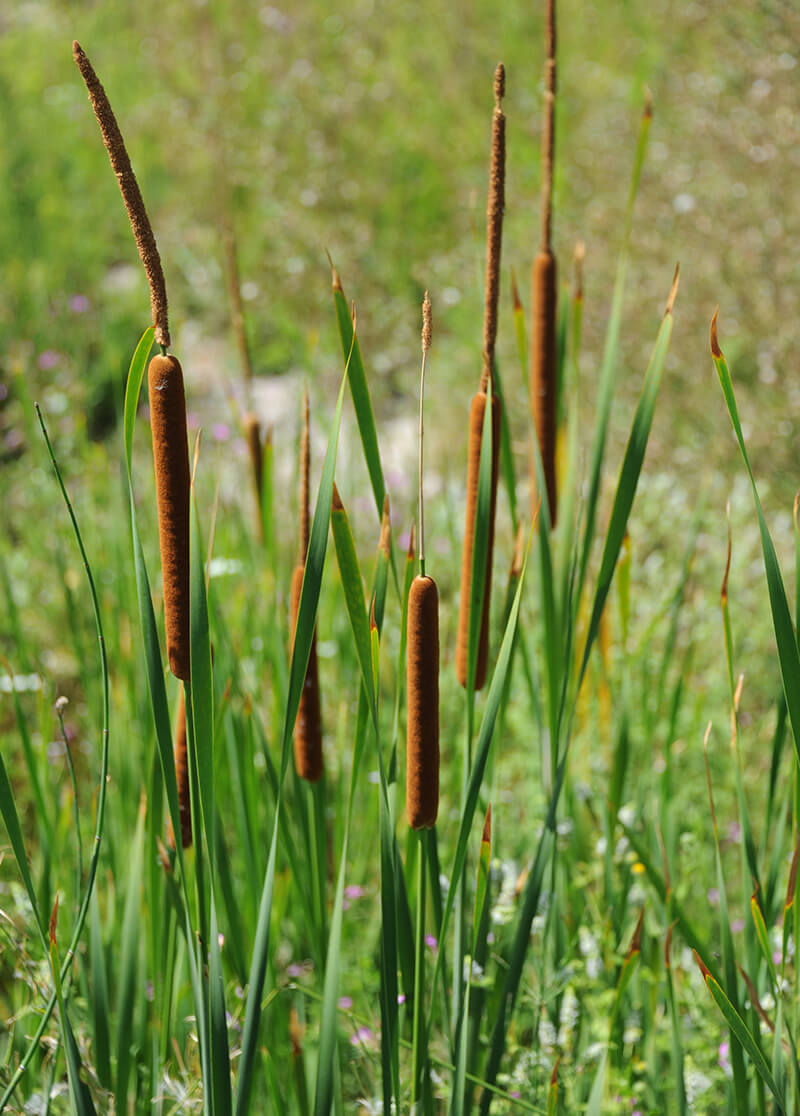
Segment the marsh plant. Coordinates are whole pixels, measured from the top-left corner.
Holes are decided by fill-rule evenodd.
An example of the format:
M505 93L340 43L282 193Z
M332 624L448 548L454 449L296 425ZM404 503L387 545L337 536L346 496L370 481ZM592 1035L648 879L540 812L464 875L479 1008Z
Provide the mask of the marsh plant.
M434 289L422 304L417 517L401 547L354 309L332 264L333 322L341 343L342 371L332 412L310 381L301 401L296 515L275 467L272 434L253 411L252 378L232 228L225 228L226 270L243 384L241 487L249 492L246 512L209 499L202 439L189 446L186 406L193 375L170 351L166 288L157 246L115 116L85 52L74 47L150 283L152 320L130 360L122 417L127 513L100 555L86 545L43 414L36 415L88 582L98 645L92 661L70 596L86 701L103 705L95 742L78 755L65 698L37 705L35 734L21 685L12 689L17 736L0 754L0 807L15 868L4 872L0 1110L34 1112L344 1113L797 1112L799 1098L796 886L800 781L785 771L786 740L800 740L800 656L786 592L750 466L728 367L713 324L711 350L756 500L783 688L764 791L750 785L740 755L741 699L725 573L721 633L730 691L730 751L716 763L709 728L702 805L713 886L695 886L704 853L682 814L677 750L691 640L681 622L699 521L686 526L685 558L651 627L656 658L634 645L635 577L628 530L672 332L678 269L659 309L631 300L656 334L620 463L609 460L609 429L618 375L628 250L653 111L644 103L592 406L578 399L583 313L583 247L577 247L574 282L559 279L552 232L556 85L555 3L547 4L539 237L533 261L530 330L517 291L502 312L506 134L504 66L493 75L483 336L475 335L477 393L452 402L467 415L460 556L429 545L445 525L435 491L424 501L424 382L437 374ZM360 502L351 477L337 474L337 453L349 394L374 535L356 539L347 508ZM519 471L504 386L517 376L529 394L529 466ZM520 366L500 369L494 343L505 320L515 333ZM70 777L62 779L38 742L57 727ZM499 524L515 545L508 578L501 580L494 550ZM138 432L146 371L154 480ZM313 484L312 419L328 426L324 460ZM215 547L236 554L227 577L214 577ZM29 659L29 636L17 626L20 662ZM751 822L752 796L766 805ZM97 582L99 561L115 575Z

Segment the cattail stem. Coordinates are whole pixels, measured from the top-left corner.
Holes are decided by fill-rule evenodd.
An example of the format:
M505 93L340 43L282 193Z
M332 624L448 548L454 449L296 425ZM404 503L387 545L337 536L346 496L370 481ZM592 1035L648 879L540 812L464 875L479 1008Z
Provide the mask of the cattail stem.
M421 576L425 576L424 519L423 474L423 440L424 436L423 419L424 384L425 378L426 356L431 344L432 332L432 325L431 306L427 290L426 290L422 307L423 322L421 339L422 343L422 352L420 384L418 467L419 521L419 555Z
M417 904L415 934L414 994L412 1040L412 1064L413 1068L412 1101L416 1111L420 1111L423 1086L425 1058L424 1044L424 989L426 881L424 832L420 831L418 835L417 854Z
M545 94L545 103L542 132L542 175L541 251L549 252L551 247L552 231L552 197L555 137L554 116L556 88L556 23L555 0L547 0L545 37L546 43Z
M151 359L148 371L150 413L155 471L167 649L171 672L186 682L190 676L189 548L190 526L190 479L184 386L181 367L176 357L157 355Z
M162 348L162 355L166 355L170 342L166 288L158 248L135 175L117 122L106 93L91 63L78 42L73 41L73 55L87 88L91 104L99 125L112 167L115 172L150 289L152 314L156 341Z
M310 415L308 391L304 387L303 404L303 423L300 444L300 489L299 512L300 524L298 562L304 564L308 549L310 534L310 502L309 498L310 486Z

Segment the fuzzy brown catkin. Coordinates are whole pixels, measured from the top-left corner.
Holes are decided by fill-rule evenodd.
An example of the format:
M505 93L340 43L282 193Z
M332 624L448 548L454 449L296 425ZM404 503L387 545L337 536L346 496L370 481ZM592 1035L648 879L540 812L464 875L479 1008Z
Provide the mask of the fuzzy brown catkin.
M311 648L293 736L295 764L298 775L310 782L317 782L322 775L323 767L321 714L319 678L315 630L312 636ZM291 619L291 640L293 649L304 574L304 565L295 565L292 577L290 595Z
M248 412L244 417L243 422L251 465L256 506L256 520L259 537L263 539L263 528L261 516L262 489L263 483L263 450L261 438L260 423L256 415Z
M141 260L144 266L150 290L151 306L156 342L165 348L170 346L167 296L160 256L138 184L117 122L106 93L91 63L78 42L73 41L73 56L86 86L91 104L100 128L103 140L122 195Z
M530 393L533 422L540 450L549 508L551 526L555 526L557 517L556 440L557 360L557 294L555 257L548 250L537 253L532 270L532 329L530 379ZM531 515L539 501L534 475L531 491Z
M483 392L479 392L473 397L470 409L466 491L466 511L461 574L461 588L458 633L456 649L456 674L461 687L467 687L472 569L478 496L480 461L484 420L488 396ZM481 690L487 678L490 604L497 487L498 482L501 415L499 398L492 396L492 466L488 537L482 613L476 662L474 689Z
M408 700L406 771L406 806L409 825L415 829L434 826L437 817L439 793L439 659L438 592L435 581L431 577L418 575L413 580L409 591L407 625L407 686Z
M192 833L187 733L185 695L183 689L181 689L174 747L174 758L178 795L178 799L182 845L184 849L190 847L192 843Z
M157 355L151 360L148 371L150 414L155 471L167 649L171 671L178 678L188 682L190 676L189 546L190 526L190 478L184 386L181 367L176 357Z

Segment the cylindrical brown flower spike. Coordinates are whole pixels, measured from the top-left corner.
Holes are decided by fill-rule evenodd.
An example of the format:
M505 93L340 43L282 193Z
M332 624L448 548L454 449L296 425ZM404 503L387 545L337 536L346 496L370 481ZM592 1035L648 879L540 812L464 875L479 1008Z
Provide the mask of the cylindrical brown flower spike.
M295 764L298 775L310 782L316 782L322 777L323 767L320 692L315 630L312 637L311 650L295 726L293 739ZM290 593L292 645L293 646L304 573L304 565L297 565L293 572Z
M189 543L190 533L190 476L184 388L181 366L175 357L157 355L150 362L148 373L150 413L155 471L167 649L171 672L184 682L190 679Z
M532 415L541 455L551 526L555 526L557 517L556 445L557 361L557 286L556 261L551 248L552 220L552 193L554 154L554 110L556 86L555 42L556 38L555 0L548 0L546 24L547 57L542 138L542 192L541 245L532 267L532 320L530 358L530 394ZM534 471L531 487L531 516L540 501Z
M243 419L244 429L250 458L255 498L256 522L259 537L263 542L263 526L261 514L262 489L263 481L263 452L259 419L255 414L248 412Z
M460 606L456 656L456 675L461 686L467 687L468 654L470 619L470 601L478 494L480 460L484 419L488 398L487 393L479 392L473 396L470 410L466 489L466 515L462 557ZM491 579L497 490L499 467L499 452L501 420L499 398L492 396L492 463L491 494L483 603L475 672L474 689L481 690L487 678Z
M312 635L310 655L299 706L293 737L295 765L298 775L311 783L321 779L323 768L321 709L318 665L315 629ZM308 394L306 390L303 403L303 425L300 449L300 536L297 562L292 577L290 595L290 618L291 644L293 649L310 531L309 498L310 444ZM339 497L334 488L334 502Z
M408 704L406 771L406 806L409 824L414 829L433 826L437 819L439 792L439 660L438 593L435 581L429 576L417 575L411 583L408 602L407 682Z

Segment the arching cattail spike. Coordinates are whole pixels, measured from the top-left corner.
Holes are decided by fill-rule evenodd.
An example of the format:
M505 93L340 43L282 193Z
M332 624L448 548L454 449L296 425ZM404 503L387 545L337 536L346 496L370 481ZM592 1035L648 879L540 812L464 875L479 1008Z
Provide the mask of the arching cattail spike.
M652 93L649 87L645 85L644 92L644 106L643 115L648 119L652 119L653 113L653 102Z
M547 495L551 526L555 527L557 516L556 448L557 356L557 269L555 257L550 252L540 252L535 258L532 270L532 332L530 357L531 363L531 405L535 431L538 441ZM537 491L535 472L531 490L533 496Z
M116 176L150 288L152 314L156 341L165 353L170 345L166 288L158 249L137 181L117 122L106 93L91 63L78 42L73 41L73 56L86 85L93 110L97 119L111 164Z
M151 359L148 371L148 383L155 472L166 635L170 669L176 677L188 682L190 676L189 546L190 526L190 478L185 400L182 371L176 357L157 355Z

